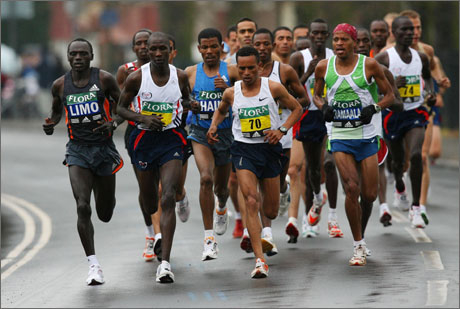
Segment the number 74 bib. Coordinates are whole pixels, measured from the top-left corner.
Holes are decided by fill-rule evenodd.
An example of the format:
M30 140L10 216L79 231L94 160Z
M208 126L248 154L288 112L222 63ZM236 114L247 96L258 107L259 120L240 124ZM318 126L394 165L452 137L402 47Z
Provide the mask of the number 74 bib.
M269 105L263 105L263 106L243 108L239 108L239 117L241 125L241 131L243 136L247 138L260 137L265 135L264 131L271 129L271 123L269 109Z

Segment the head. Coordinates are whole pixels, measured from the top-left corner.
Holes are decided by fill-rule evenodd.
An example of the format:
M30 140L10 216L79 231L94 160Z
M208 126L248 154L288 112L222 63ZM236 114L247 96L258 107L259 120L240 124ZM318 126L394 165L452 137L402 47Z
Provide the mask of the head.
M222 41L222 37L221 32L214 28L206 28L201 31L198 36L198 50L202 56L204 62L207 66L214 67L218 65L220 61L221 54L223 46Z
M259 77L258 73L259 55L258 51L252 46L246 46L239 49L236 55L237 65L238 71L240 76L245 84L250 85L254 83Z
M406 16L397 16L399 17L395 18L392 24L392 28L393 34L395 38L396 45L404 46L408 47L412 45L414 33L414 27L411 20Z
M137 58L138 59L148 63L149 59L149 58L147 46L147 42L149 37L152 33L152 31L148 29L140 29L133 35L132 42L132 49L135 54L136 54Z
M316 49L325 49L326 47L326 42L329 37L330 33L328 29L328 25L326 21L322 19L316 19L311 22L310 27L310 32L309 36L312 46Z
M415 11L411 10L405 10L400 13L401 16L405 16L409 18L411 20L414 27L413 46L415 46L420 42L422 34L421 18L419 14Z
M257 30L257 26L256 22L249 18L243 18L238 21L236 25L237 29L237 37L240 48L246 46L250 46L252 43L252 37L256 30Z
M294 47L295 50L298 51L308 48L311 46L311 42L309 38L306 36L300 36L302 37L298 37Z
M389 36L387 42L391 43L394 42L394 37L392 32L392 28L391 26L394 19L399 16L399 14L394 12L390 12L385 15L383 19L387 23L388 27Z
M364 28L358 28L357 31L356 49L355 52L359 54L362 54L366 56L369 56L371 48L371 35L370 35L368 30Z
M151 36L149 37L148 42L148 50L151 61L154 66L164 66L169 63L171 48L169 39L168 35L162 32L153 32Z
M273 35L271 31L265 28L261 28L257 30L253 36L252 43L253 47L258 51L260 57L260 61L263 63L267 63L267 62L271 61L271 55L273 48L273 43L274 39Z
M378 49L384 48L389 35L389 31L387 23L383 20L375 20L371 22L370 27L370 34L373 46L374 44Z
M277 28L273 31L274 39L274 49L276 54L286 57L287 56L291 53L293 45L293 34L291 30L287 27L282 26Z
M293 28L293 34L294 46L299 37L304 37L308 36L309 29L307 24L299 24Z
M237 29L235 25L230 27L229 28L227 31L227 35L225 39L226 43L229 45L230 49L230 54L234 54L238 49L239 48L237 38Z
M176 47L175 40L174 36L170 35L168 35L170 50L170 52L168 62L169 64L173 64L173 61L177 55L177 51Z
M93 54L93 49L91 43L85 39L81 38L77 38L72 41L68 44L67 53L67 57L72 70L77 71L84 71L90 69L90 63L93 59L94 55Z
M332 44L334 52L338 58L345 59L353 55L356 43L357 37L357 32L355 27L349 24L343 23L336 26L333 32Z

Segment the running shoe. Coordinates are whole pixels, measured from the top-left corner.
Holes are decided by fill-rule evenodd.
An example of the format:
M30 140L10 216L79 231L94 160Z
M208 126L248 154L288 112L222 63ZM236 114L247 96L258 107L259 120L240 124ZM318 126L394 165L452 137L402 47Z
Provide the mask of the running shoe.
M385 227L392 225L391 218L392 220L392 217L389 209L386 203L380 205L380 221L383 225Z
M243 235L243 237L240 243L240 248L248 253L254 252L253 251L251 241L249 237L250 236Z
M320 216L322 208L326 202L327 200L327 196L325 192L323 190L323 199L320 203L316 198L314 198L312 207L310 209L308 213L307 219L309 225L313 226L318 224L320 220Z
M349 265L352 266L362 266L366 265L366 246L361 244L354 248L354 251L353 256L349 261Z
M318 236L319 234L319 227L318 225L314 226L311 226L307 224L306 227L306 229L304 233L302 233L302 237L307 238L314 238Z
M307 215L304 213L303 212L302 221L302 237L304 237L305 239L307 231L308 227Z
M388 185L389 184L393 184L395 182L395 178L393 173L389 172L385 167L385 173Z
M174 281L174 274L172 273L170 264L167 262L163 262L158 266L156 276L156 282L163 283L173 283Z
M403 211L408 211L410 208L410 203L405 189L403 192L398 192L398 191L395 187L394 200L393 205Z
M96 265L94 264L89 267L88 277L86 280L87 285L99 285L105 283L102 270L100 266L101 265Z
M421 213L421 215L425 223L425 225L428 225L429 223L429 218L426 212L426 207L424 205L420 205Z
M341 238L343 237L343 233L340 228L338 223L335 221L328 221L328 233L329 237L334 238Z
M263 253L267 253L267 256L272 256L277 254L278 252L277 248L274 242L272 237L266 236L265 236L261 238Z
M158 237L157 236L157 240L156 238L154 244L154 249L153 249L158 261L161 262L162 260L162 238Z
M220 211L219 212L218 207L215 208L213 223L214 232L218 235L222 235L226 232L228 224L228 217L227 206L224 210Z
M287 188L285 192L284 193L280 193L280 201L279 212L279 216L283 216L285 214L289 207L290 199L290 189L289 184L287 184Z
M256 265L254 270L252 271L251 276L253 278L266 278L268 275L269 270L268 266L265 262L264 259L258 258L256 261Z
M154 244L155 238L153 237L146 237L146 242L145 247L143 253L143 257L145 261L153 261L156 256L154 250Z
M425 228L426 226L425 222L422 217L420 207L414 206L413 205L409 211L409 220L413 228Z
M176 212L179 218L182 222L186 222L189 219L190 213L189 201L188 200L187 195L185 195L184 199L180 201L176 202Z
M365 247L366 258L367 256L371 256L372 254L371 250L367 247L367 244Z
M242 219L236 219L235 222L235 226L232 234L233 236L233 238L241 238L243 235L243 228Z
M297 243L297 239L299 235L299 230L298 230L296 221L298 221L295 218L291 217L288 222L285 228L285 231L288 236L289 236L288 243Z
M217 257L218 250L217 243L215 237L211 236L204 238L204 250L202 256L202 261L211 260L216 259Z

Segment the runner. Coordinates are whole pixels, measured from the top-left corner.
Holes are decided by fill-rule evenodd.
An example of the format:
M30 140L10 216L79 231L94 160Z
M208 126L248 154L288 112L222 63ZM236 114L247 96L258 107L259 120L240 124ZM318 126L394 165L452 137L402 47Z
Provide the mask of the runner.
M225 41L228 45L230 49L225 59L225 60L234 56L239 48L238 42L237 39L237 29L235 25L228 27L227 34L225 40Z
M219 60L222 47L222 40L221 33L213 28L206 28L198 34L198 49L204 61L194 66L188 67L184 70L187 74L194 99L192 106L193 113L189 137L194 151L196 164L200 173L200 190L199 196L204 228L204 248L202 256L203 261L217 258L218 248L215 234L223 235L227 229L228 221L228 216L226 204L229 194L227 185L231 167L230 147L233 141L231 129L231 112L218 128L218 134L222 142L212 145L207 142L206 133L212 121L212 116L218 105L225 89L239 77L235 66L229 66L224 62ZM215 207L214 193L218 199Z
M366 264L366 244L362 235L361 210L358 199L360 198L368 203L372 203L377 197L378 177L377 152L378 151L377 128L379 124L380 109L388 107L394 99L390 86L384 75L383 71L374 59L355 54L354 49L357 37L356 29L348 24L340 24L333 30L333 48L336 56L320 61L315 70L314 104L322 111L325 121L332 123L328 126L329 144L329 149L333 153L346 195L345 206L347 216L354 239L354 253L348 264L362 266ZM378 96L376 85L384 96L377 104ZM327 102L324 102L323 95L325 85L327 90Z
M130 137L129 147L132 152L131 161L139 171L139 181L141 194L144 206L152 214L156 212L158 207L158 187L160 181L162 186L161 203L162 212L160 221L162 236L161 251L162 261L157 270L156 281L162 283L169 283L174 282L174 275L171 270L170 262L170 255L176 223L175 208L175 202L176 189L181 181L182 163L186 142L182 128L180 128L183 105L188 107L190 103L189 96L189 86L186 74L168 63L170 48L168 36L160 32L155 32L149 37L148 44L149 54L151 61L141 67L141 69L129 75L120 97L119 115L128 120L135 121L137 125ZM128 110L129 105L135 97L138 103L135 107L135 111Z
M386 45L384 49L380 51L382 51L395 45L395 40L392 29L392 23L395 18L399 16L399 14L395 12L390 12L386 14L383 19L387 23L388 27L389 36L388 36Z
M308 37L298 37L297 40L294 45L294 50L297 51L303 50L308 48L311 46L311 42Z
M235 83L235 86L227 89L217 110L214 114L213 120L207 135L209 144L219 142L217 127L224 119L231 106L233 117L232 131L235 140L231 146L232 161L236 170L239 186L243 194L246 207L245 219L249 232L253 250L256 258L256 266L251 274L251 278L265 278L268 274L268 266L265 262L262 250L259 208L262 207L264 215L271 219L277 218L279 204L279 178L285 158L282 153L282 147L279 141L288 131L301 115L301 106L287 91L282 85L259 76L258 72L259 54L253 47L243 47L237 52L238 70L242 80ZM281 122L278 113L278 102L291 110L291 114L285 123ZM260 187L261 195L258 191L258 183Z
M395 178L396 196L403 208L409 210L409 202L407 196L405 183L402 178L405 153L409 153L410 163L410 176L412 187L412 206L410 206L409 217L412 226L422 228L426 226L421 214L420 203L420 193L423 169L422 160L422 148L424 137L424 132L429 116L425 107L421 106L425 99L430 107L436 103L436 97L432 94L433 88L428 57L423 53L418 52L410 47L413 37L414 27L410 19L405 16L399 16L393 22L392 27L396 42L396 46L376 56L376 60L388 68L393 74L404 104L404 112L396 114L384 110L384 135L392 155L392 167ZM423 88L422 79L425 83L425 89ZM423 91L427 91L427 95L423 95Z
M386 46L386 44L389 34L388 24L383 20L375 20L371 22L370 27L370 32L372 43L372 47L369 56L373 58Z
M236 24L237 38L238 47L241 48L247 46L252 46L252 37L255 32L258 28L256 22L249 18L245 17L239 20ZM234 55L226 59L227 64L236 64L236 53L232 54Z
M293 34L289 27L281 26L276 28L273 32L274 39L273 46L272 58L276 61L280 62L284 64L289 64L290 55L293 49L294 42L293 41Z
M96 211L99 219L105 223L111 220L116 202L115 197L115 173L119 171L123 165L123 161L115 147L112 137L115 129L122 119L116 121L111 118L111 111L116 110L111 101L118 102L120 92L115 79L110 73L90 66L94 57L91 43L82 38L77 38L69 43L67 50L67 55L71 70L54 81L52 87L52 106L49 118L44 119L43 130L48 135L53 135L54 127L60 122L64 109L69 138L66 148L64 164L68 167L70 181L77 208L77 228L89 265L89 270L86 284L91 285L104 284L104 279L102 269L95 254L94 235L94 229L91 220L91 194L94 193Z

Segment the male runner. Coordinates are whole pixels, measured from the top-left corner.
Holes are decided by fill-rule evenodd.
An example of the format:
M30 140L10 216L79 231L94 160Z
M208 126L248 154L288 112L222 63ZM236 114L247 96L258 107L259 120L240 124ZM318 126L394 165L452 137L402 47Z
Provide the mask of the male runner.
M169 262L176 222L175 209L175 194L181 179L182 165L186 143L183 130L180 126L183 106L190 106L188 78L186 74L168 63L170 48L168 36L161 32L155 32L148 38L148 48L151 61L141 67L141 69L129 75L125 83L125 87L120 96L119 114L125 119L135 121L137 125L130 137L129 147L132 153L131 160L138 170L140 191L145 208L152 214L156 212L158 207L158 186L160 181L162 186L161 203L162 212L160 221L162 236L162 261L157 270L156 282L169 283L174 282L174 276ZM128 107L135 97L138 103L135 107L135 111L131 111Z
M388 35L386 46L382 51L393 46L394 46L395 40L392 30L392 23L395 18L399 16L399 14L395 12L390 12L386 14L383 19L387 23L388 27L389 37Z
M409 152L410 164L410 175L413 201L409 213L409 218L412 226L422 228L426 226L421 214L420 201L420 195L423 169L422 160L422 148L424 137L424 132L429 116L425 107L421 106L426 99L428 106L436 104L436 97L432 94L433 88L428 58L426 54L418 52L411 47L414 31L414 27L410 19L405 16L399 16L393 22L392 27L396 42L395 46L379 54L375 59L390 69L393 74L404 104L404 112L395 115L390 111L384 111L384 135L392 154L392 168L394 173L397 197L401 202L408 201L405 184L402 178L405 152ZM425 89L429 95L423 95L422 78L425 83Z
M369 56L373 58L386 46L386 43L389 35L389 31L387 23L383 20L375 20L371 22L370 27L370 32L372 44L372 47Z
M91 286L105 283L101 267L95 255L94 236L94 230L91 220L91 194L94 193L97 216L102 222L110 222L116 202L115 197L115 174L123 165L123 161L115 147L112 137L114 131L121 119L116 121L111 118L111 111L116 109L109 100L118 101L120 91L114 78L111 73L89 66L94 57L91 43L79 37L68 44L67 55L71 70L54 81L52 87L52 106L49 118L44 119L43 130L48 135L53 135L54 127L60 122L64 109L69 138L66 148L64 164L68 167L70 181L77 208L77 228L89 265L89 271L86 283Z
M259 53L252 47L243 47L237 52L238 70L242 80L235 83L235 86L225 90L221 103L214 114L212 123L207 134L208 140L211 144L220 141L217 132L218 125L222 122L231 106L233 117L232 131L235 139L231 147L232 161L236 170L239 186L243 195L246 209L245 213L246 221L256 259L256 266L251 274L251 278L265 278L268 274L268 266L264 260L260 235L261 229L259 215L259 208L262 207L264 215L271 219L276 218L279 206L279 175L282 169L284 158L279 140L283 137L301 115L301 106L287 91L281 84L259 77L258 71ZM285 122L281 122L278 113L278 102L291 110L291 114ZM260 187L261 195L258 190L258 183Z
M356 29L348 24L340 24L333 30L333 47L335 56L319 62L315 70L315 83L314 102L322 112L326 121L332 123L328 127L329 147L334 156L346 195L345 202L345 209L354 239L354 253L348 264L361 266L366 264L366 245L362 235L360 198L370 204L376 199L378 183L378 172L377 153L378 149L377 130L380 108L387 108L395 98L381 68L374 59L353 53L357 37ZM384 96L377 104L378 96L376 85ZM323 100L324 85L327 90L327 103Z
M225 60L234 56L239 48L238 42L237 39L237 29L235 25L233 25L228 28L226 37L224 41L227 43L230 48L230 50L226 56Z
M273 51L272 55L273 59L280 62L284 64L289 64L290 56L294 45L293 38L293 33L289 28L284 26L280 26L273 31L274 40L273 47Z
M245 17L239 20L236 24L237 35L237 39L239 48L252 45L252 37L255 32L258 28L256 22L249 18ZM226 61L228 64L236 64L236 53L232 55L234 56L229 57Z
M230 147L233 141L231 129L231 114L217 127L221 142L213 145L209 144L206 137L213 115L219 104L224 90L239 78L236 66L229 66L219 58L222 48L222 37L220 32L213 28L206 28L198 34L198 50L201 54L203 62L193 66L187 67L185 71L188 77L194 100L192 107L193 114L188 138L192 144L196 164L200 174L200 191L199 196L204 228L204 248L202 256L203 261L217 258L218 248L215 233L222 236L227 229L228 221L228 216L226 204L229 194L227 185L231 168ZM217 205L215 206L214 193L217 197Z

